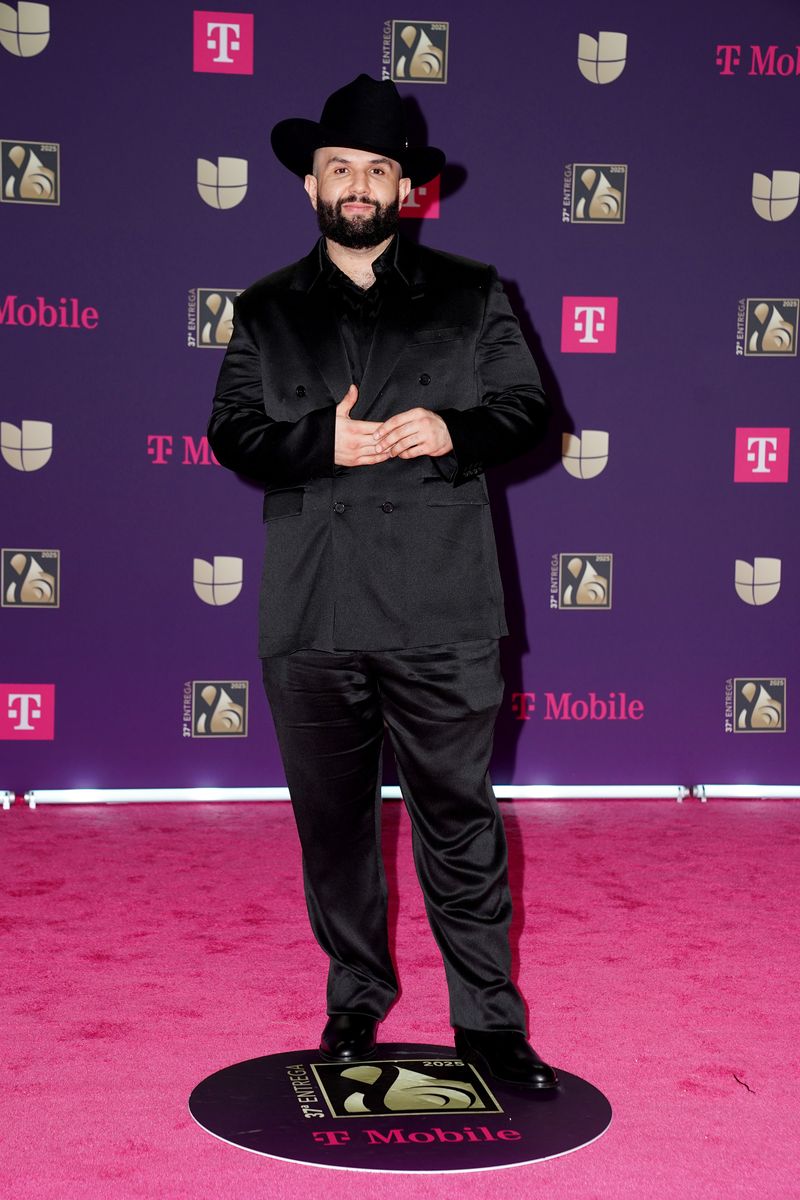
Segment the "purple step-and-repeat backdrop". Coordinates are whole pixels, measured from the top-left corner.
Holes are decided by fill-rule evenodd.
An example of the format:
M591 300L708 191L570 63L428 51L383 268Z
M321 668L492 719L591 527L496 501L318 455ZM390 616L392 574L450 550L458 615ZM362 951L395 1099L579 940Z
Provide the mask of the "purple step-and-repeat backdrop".
M318 117L326 95L362 71L397 79L415 130L446 149L451 166L441 179L412 195L402 226L411 238L496 265L540 364L557 412L551 438L537 454L490 479L512 634L502 644L508 693L497 733L496 784L796 782L798 683L797 453L800 145L796 125L800 86L797 6L788 0L612 5L443 2L419 11L310 0L302 9L244 0L225 11L196 10L183 0L115 6L80 0L69 4L0 3L0 233L2 652L0 663L0 788L281 785L284 781L256 660L256 609L264 534L258 490L215 464L203 436L237 291L309 250L317 230L300 183L270 155L268 131L283 116Z

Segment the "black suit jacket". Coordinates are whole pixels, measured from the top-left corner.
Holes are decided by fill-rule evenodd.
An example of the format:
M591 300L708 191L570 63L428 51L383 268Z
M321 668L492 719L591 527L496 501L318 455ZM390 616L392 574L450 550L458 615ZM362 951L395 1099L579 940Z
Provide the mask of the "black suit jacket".
M220 372L208 437L220 463L263 484L267 535L261 595L259 652L266 657L303 648L381 650L502 636L507 629L484 471L533 447L546 428L547 411L539 376L493 267L401 241L396 258L402 284L391 289L383 303L353 417L377 421L417 406L437 411L447 423L454 449L442 458L393 459L377 465L346 469L334 465L334 410L351 383L346 355L322 272L319 243L306 258L255 283L237 298L233 333Z

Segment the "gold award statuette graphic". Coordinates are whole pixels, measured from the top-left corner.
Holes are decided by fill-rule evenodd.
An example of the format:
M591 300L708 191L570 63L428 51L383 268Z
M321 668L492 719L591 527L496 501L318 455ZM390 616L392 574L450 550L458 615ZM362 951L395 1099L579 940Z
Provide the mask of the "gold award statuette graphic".
M734 682L735 723L734 730L738 733L781 733L786 731L785 715L786 707L786 678L736 678Z
M0 602L3 607L20 608L58 608L60 597L60 554L59 550L2 549L2 556L0 590L2 594Z
M744 355L749 356L797 356L798 308L798 299L748 298L746 302L746 321Z
M755 212L763 219L770 222L778 222L786 219L795 211L800 195L800 172L773 169L771 177L757 172L753 174L752 187L752 202Z
M609 435L608 431L592 430L583 430L580 435L569 433L562 434L562 464L567 472L576 479L594 479L603 472L608 462L609 450Z
M407 1059L349 1065L329 1063L310 1064L331 1116L338 1117L413 1115L429 1115L433 1113L468 1112L497 1113L503 1111L482 1078L472 1066L459 1060L421 1060Z
M593 84L607 84L617 79L622 73L626 65L627 43L627 34L617 32L601 31L596 38L588 34L579 33L578 52L578 66L582 76Z
M15 56L25 58L38 56L46 47L50 37L50 26L49 5L20 0L16 7L0 2L0 46Z
M391 79L397 82L420 83L447 83L449 22L393 20L391 46Z
M38 470L45 466L51 458L53 445L53 428L50 422L34 420L22 420L20 427L6 421L0 422L0 451L5 462L18 471L30 472Z
M60 202L60 144L25 141L1 140L0 145L0 198L3 202L58 206Z
M625 220L627 189L627 164L599 164L573 163L571 174L572 191L570 217L572 223L593 224L623 224Z
M613 556L609 554L559 554L559 609L577 610L584 609L610 609L612 598L612 566Z
M193 737L247 737L248 685L246 681L203 681L192 682L192 712L191 725Z
M768 604L779 594L781 582L781 560L777 558L757 557L752 562L736 559L735 564L735 590L740 599L750 606L760 606Z
M197 288L196 293L196 324L199 334L197 341L198 346L208 348L225 348L232 337L234 311L233 304L242 289L225 289Z
M220 210L231 209L241 203L247 194L248 172L248 163L246 159L227 157L218 157L216 163L202 158L197 158L197 187L199 195L210 207Z

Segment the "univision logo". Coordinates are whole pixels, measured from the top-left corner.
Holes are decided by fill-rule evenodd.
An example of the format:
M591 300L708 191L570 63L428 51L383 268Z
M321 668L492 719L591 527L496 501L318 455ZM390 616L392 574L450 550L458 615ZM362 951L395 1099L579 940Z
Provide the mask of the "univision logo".
M735 590L740 599L749 605L760 606L771 602L779 593L781 582L781 560L777 558L757 557L751 562L737 559L735 563Z
M193 559L193 584L196 595L205 603L212 606L224 606L235 600L241 592L243 577L243 561L241 557L214 556L212 563L200 558Z
M0 4L0 45L10 53L19 57L34 57L46 49L50 36L49 9L48 5L21 0L16 10L6 3Z
M609 450L609 435L608 431L590 430L583 430L580 436L572 433L563 433L562 438L562 463L566 471L575 478L582 479L594 478L603 472L608 462Z
M45 466L52 456L53 440L53 428L50 422L34 420L22 420L20 427L6 421L0 422L0 451L5 462L16 470L26 472L36 471Z
M752 202L755 212L763 219L770 222L776 222L786 219L795 211L800 193L800 173L793 171L773 170L771 177L758 173L753 173L752 194Z
M236 207L246 197L248 180L248 163L246 159L227 157L218 157L216 163L202 158L197 158L197 187L199 195L210 207L220 210Z
M626 65L627 37L624 33L601 31L596 38L588 34L579 33L578 54L578 67L583 77L593 84L607 84L617 79L622 73Z

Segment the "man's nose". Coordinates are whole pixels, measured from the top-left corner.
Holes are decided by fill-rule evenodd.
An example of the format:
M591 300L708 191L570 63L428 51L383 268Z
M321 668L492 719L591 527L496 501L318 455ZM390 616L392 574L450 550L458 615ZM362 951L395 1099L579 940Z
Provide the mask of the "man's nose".
M370 179L365 169L364 171L354 171L352 178L352 190L360 195L365 195L369 194L370 188Z

